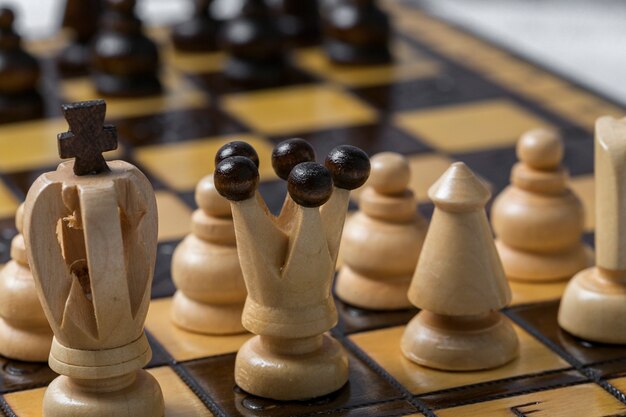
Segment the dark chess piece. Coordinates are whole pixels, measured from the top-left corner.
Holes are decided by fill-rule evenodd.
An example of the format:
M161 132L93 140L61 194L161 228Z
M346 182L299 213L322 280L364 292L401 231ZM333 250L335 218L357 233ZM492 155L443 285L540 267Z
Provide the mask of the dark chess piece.
M321 39L321 19L319 9L319 2L316 0L274 0L274 9L280 14L279 23L279 27L282 33L296 46L309 46L319 43Z
M10 8L0 8L0 122L8 122L36 118L43 114L43 100L37 89L40 73L40 67L38 61L22 48L20 36L14 30L15 14Z
M362 65L387 63L392 59L389 48L390 28L389 18L377 5L375 0L335 0L324 15L324 47L329 58L337 64L345 64Z
M106 0L106 9L100 23L100 29L95 39L92 54L92 73L97 91L105 96L122 97L134 97L158 94L162 88L158 78L159 60L158 49L154 42L143 34L141 22L134 13L136 0Z
M220 32L219 41L221 46L229 55L224 70L224 74L229 81L239 84L248 85L270 85L278 83L285 73L286 66L285 40L278 27L277 20L263 0L244 0L240 13L236 17L224 24Z
M210 7L214 0L194 0L194 13L190 19L173 27L172 32L172 40L175 48L181 51L195 52L206 51L213 51L217 49L218 21L211 16Z
M63 22L63 27L73 30L73 37L68 46L61 51L57 59L58 66L62 74L66 76L76 76L88 74L89 68L89 63L91 52L91 43L97 32L98 28L98 21L101 15L103 4L103 0L67 0Z

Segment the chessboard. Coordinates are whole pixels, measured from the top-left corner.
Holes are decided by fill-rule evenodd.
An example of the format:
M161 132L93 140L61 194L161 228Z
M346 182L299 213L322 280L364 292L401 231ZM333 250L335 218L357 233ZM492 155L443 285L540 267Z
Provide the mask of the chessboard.
M236 387L233 372L236 351L251 335L217 337L185 332L172 325L169 314L174 287L170 275L171 256L177 244L188 233L196 183L214 169L213 158L220 146L235 139L251 143L260 154L261 191L273 211L279 210L287 189L271 170L270 156L273 145L287 138L300 137L310 142L321 157L338 144L354 144L372 155L386 150L406 154L412 168L411 186L419 200L419 210L428 217L434 209L425 192L453 161L463 161L488 183L495 197L509 182L510 169L515 161L515 143L524 131L545 125L559 130L565 141L565 164L571 173L572 185L586 207L586 242L593 244L594 223L593 128L596 117L603 115L623 116L625 109L573 82L457 26L429 15L410 3L391 0L382 3L394 19L393 64L367 67L339 67L329 64L319 46L295 50L288 76L281 86L262 89L229 87L220 71L223 56L219 53L184 54L173 51L165 28L151 29L150 34L160 44L165 92L157 97L107 100L107 121L117 126L121 147L106 157L123 159L137 165L150 179L156 191L159 211L158 257L146 330L154 355L147 369L161 383L168 417L217 416L550 416L626 416L626 348L581 342L559 329L555 316L565 283L534 284L512 283L513 304L503 311L518 333L522 350L519 358L501 368L477 372L443 372L414 365L400 354L400 340L404 326L417 311L368 312L337 301L341 321L331 333L350 352L350 382L337 393L310 401L285 403L252 397ZM87 78L64 79L57 73L53 57L64 41L61 37L27 45L42 62L46 117L0 125L0 254L3 263L9 259L10 240L15 234L13 214L38 175L55 168L58 162L56 135L68 129L59 109L61 103L98 98ZM44 364L26 363L0 358L0 411L8 417L40 416L44 388L56 375ZM350 209L358 208L355 197Z

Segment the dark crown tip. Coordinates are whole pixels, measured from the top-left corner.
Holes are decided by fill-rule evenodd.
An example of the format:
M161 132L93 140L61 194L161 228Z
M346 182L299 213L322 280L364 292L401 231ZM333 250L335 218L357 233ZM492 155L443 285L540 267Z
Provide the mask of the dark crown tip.
M325 162L326 168L331 172L334 184L336 187L349 190L355 189L363 185L369 176L370 170L370 163L369 158L366 153L359 148L348 145L340 145L332 150L328 155Z
M252 198L255 194L259 181L259 175L258 168L252 160L243 156L234 156L223 160L218 164L214 173L214 185L219 194L231 201L240 201Z
M277 175L283 180L287 180L291 171L297 165L303 162L315 161L315 151L308 142L298 138L286 140L277 145L272 152L272 166Z
M224 160L234 156L241 156L245 157L249 159L255 164L258 169L259 165L259 158L257 153L255 149L249 144L245 142L241 141L232 141L222 146L217 152L215 158L215 164L216 166Z
M314 162L304 162L295 166L291 171L288 178L288 191L293 201L302 206L307 207L318 207L327 202L332 193L333 182L329 171L323 166Z

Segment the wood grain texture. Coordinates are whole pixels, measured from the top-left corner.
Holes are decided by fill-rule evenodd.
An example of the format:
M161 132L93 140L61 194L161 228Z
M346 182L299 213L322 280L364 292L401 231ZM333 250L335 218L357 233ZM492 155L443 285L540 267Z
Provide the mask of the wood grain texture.
M152 352L142 331L150 299L150 291L156 256L157 228L156 202L152 188L145 176L130 164L120 161L110 162L110 172L96 176L73 176L74 163L70 161L60 165L56 171L42 175L31 188L25 204L24 231L28 254L38 292L47 318L55 334L50 356L50 367L62 375L50 384L44 399L46 416L110 415L144 416L163 415L163 400L158 383L140 368L149 361Z

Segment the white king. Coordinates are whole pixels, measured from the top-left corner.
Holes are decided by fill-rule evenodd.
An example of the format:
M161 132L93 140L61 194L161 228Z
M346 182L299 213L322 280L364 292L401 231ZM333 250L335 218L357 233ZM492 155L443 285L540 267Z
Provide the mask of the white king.
M259 179L258 158L254 149L242 142L227 144L218 153L216 160L218 164L214 176L217 190L231 202L239 256L248 294L242 317L244 327L257 335L243 346L238 353L235 369L235 380L242 389L255 395L281 400L300 400L328 394L342 387L348 379L347 356L337 341L324 334L337 323L337 313L331 293L337 255L351 190L363 184L369 175L369 160L364 152L352 146L338 146L327 157L325 167L314 162L314 151L305 141L294 139L279 144L274 150L272 164L279 177L288 181L289 194L278 217L272 215L257 191Z

